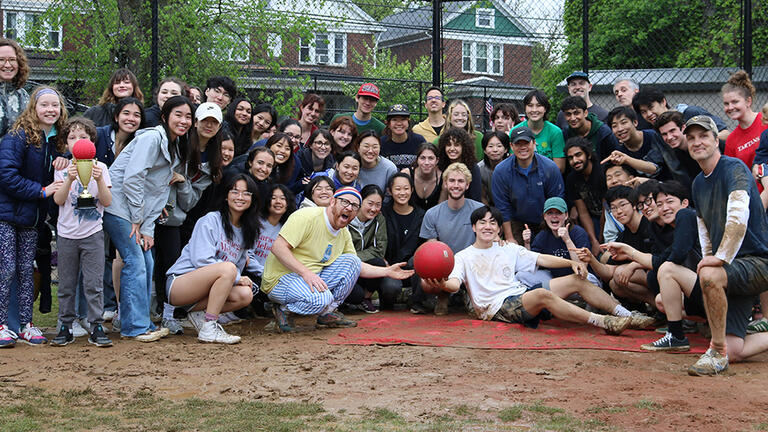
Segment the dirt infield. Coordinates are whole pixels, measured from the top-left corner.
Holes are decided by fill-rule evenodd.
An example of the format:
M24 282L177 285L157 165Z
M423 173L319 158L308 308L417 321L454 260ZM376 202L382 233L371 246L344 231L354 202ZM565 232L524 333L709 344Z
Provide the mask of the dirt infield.
M280 335L263 331L267 320L262 319L227 327L229 331L243 336L243 343L235 346L203 345L191 335L173 336L152 344L117 340L114 348L100 349L87 344L84 337L64 348L19 346L0 351L0 382L54 391L89 388L107 400L140 391L149 391L158 396L174 400L193 398L228 400L293 401L318 403L331 413L349 416L369 408L386 408L413 422L423 422L441 415L446 408L464 405L477 409L497 411L513 405L538 403L560 408L581 419L595 419L616 430L756 430L768 425L768 355L764 354L747 363L733 365L726 375L712 378L689 377L685 370L698 357L690 354L633 353L587 350L520 351L400 346L333 346L326 343L336 330L311 330L311 321L302 320L306 330L296 334ZM359 320L362 315L349 316Z

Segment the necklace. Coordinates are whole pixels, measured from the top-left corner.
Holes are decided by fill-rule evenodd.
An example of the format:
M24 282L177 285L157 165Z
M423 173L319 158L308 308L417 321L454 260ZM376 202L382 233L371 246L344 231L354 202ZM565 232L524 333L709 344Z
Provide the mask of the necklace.
M417 175L416 178L421 183L422 192L421 196L423 196L427 194L427 192L428 188L436 184L437 180L437 172L435 172L435 176L434 177L427 180L423 179L422 177Z

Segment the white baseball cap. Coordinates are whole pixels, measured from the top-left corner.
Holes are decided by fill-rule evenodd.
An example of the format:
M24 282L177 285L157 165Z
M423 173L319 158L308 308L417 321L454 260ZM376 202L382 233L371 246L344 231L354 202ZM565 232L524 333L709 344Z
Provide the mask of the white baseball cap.
M207 118L212 117L217 120L221 125L222 121L222 113L221 109L217 104L209 102L204 103L200 104L195 113L196 120L202 120Z

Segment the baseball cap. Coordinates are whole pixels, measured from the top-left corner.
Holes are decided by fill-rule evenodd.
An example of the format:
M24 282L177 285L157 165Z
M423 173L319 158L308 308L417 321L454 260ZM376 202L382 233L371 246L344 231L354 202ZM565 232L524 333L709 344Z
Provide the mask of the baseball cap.
M201 103L195 112L195 116L196 120L202 120L209 117L213 117L215 119L220 123L222 123L222 112L220 108L217 104L209 102Z
M386 117L388 120L390 117L401 116L410 117L411 113L405 105L401 104L396 104L391 106L388 111Z
M566 79L567 84L568 82L569 84L571 80L576 79L583 79L587 81L588 82L590 82L588 74L582 71L575 71L569 75Z
M567 213L567 207L566 203L562 198L558 197L551 197L546 200L544 204L544 208L542 213L546 213L549 209L556 209L563 213Z
M517 127L519 128L512 129L511 134L511 140L512 144L513 144L519 141L524 140L528 142L533 141L535 137L531 130L527 127Z
M708 131L714 132L716 135L718 131L717 126L712 118L708 116L704 115L698 115L690 118L686 123L684 127L683 132L685 132L689 127L694 125L699 126L703 128Z
M360 86L356 96L368 96L380 100L379 89L375 84L371 83L365 83Z

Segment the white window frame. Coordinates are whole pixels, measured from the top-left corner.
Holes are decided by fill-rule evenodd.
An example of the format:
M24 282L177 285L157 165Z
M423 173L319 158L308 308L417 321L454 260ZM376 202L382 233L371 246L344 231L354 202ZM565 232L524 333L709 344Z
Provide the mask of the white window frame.
M346 67L347 63L347 33L340 33L329 32L327 33L315 33L310 41L302 38L299 42L299 64L312 65L318 65L340 67ZM317 47L317 42L320 37L324 37L328 41L326 53L318 52L323 50ZM336 60L337 51L341 56L341 62ZM306 54L306 58L302 54L303 50ZM337 44L341 44L340 48Z
M268 33L267 40L268 50L273 57L277 58L282 56L282 38L280 34L272 33Z
M488 8L477 8L475 18L476 18L475 25L478 28L484 28L495 29L495 10ZM481 25L481 18L487 18L482 15L488 15L489 23L488 25Z
M16 26L12 28L13 34L10 38L16 40L25 48L50 51L60 51L63 45L62 36L62 29L60 25L56 26L52 26L48 21L44 22L43 30L45 30L44 45L34 45L24 40L27 33L27 28L28 20L35 19L32 17L37 16L42 19L43 12L37 11L27 11L21 10L7 9L3 11L3 37L11 36L9 34L8 16L10 14L15 14L16 18ZM49 46L50 36L54 33L58 35L58 46Z
M495 43L470 41L462 41L462 73L503 76L504 72L504 45ZM478 60L478 47L481 45L486 48L486 70L479 70L477 66ZM499 64L499 72L493 72L493 64L494 60L498 60ZM494 59L493 50L496 46L498 49L499 55L498 59ZM469 58L469 68L466 67L465 62ZM469 53L467 53L467 47L469 47Z

